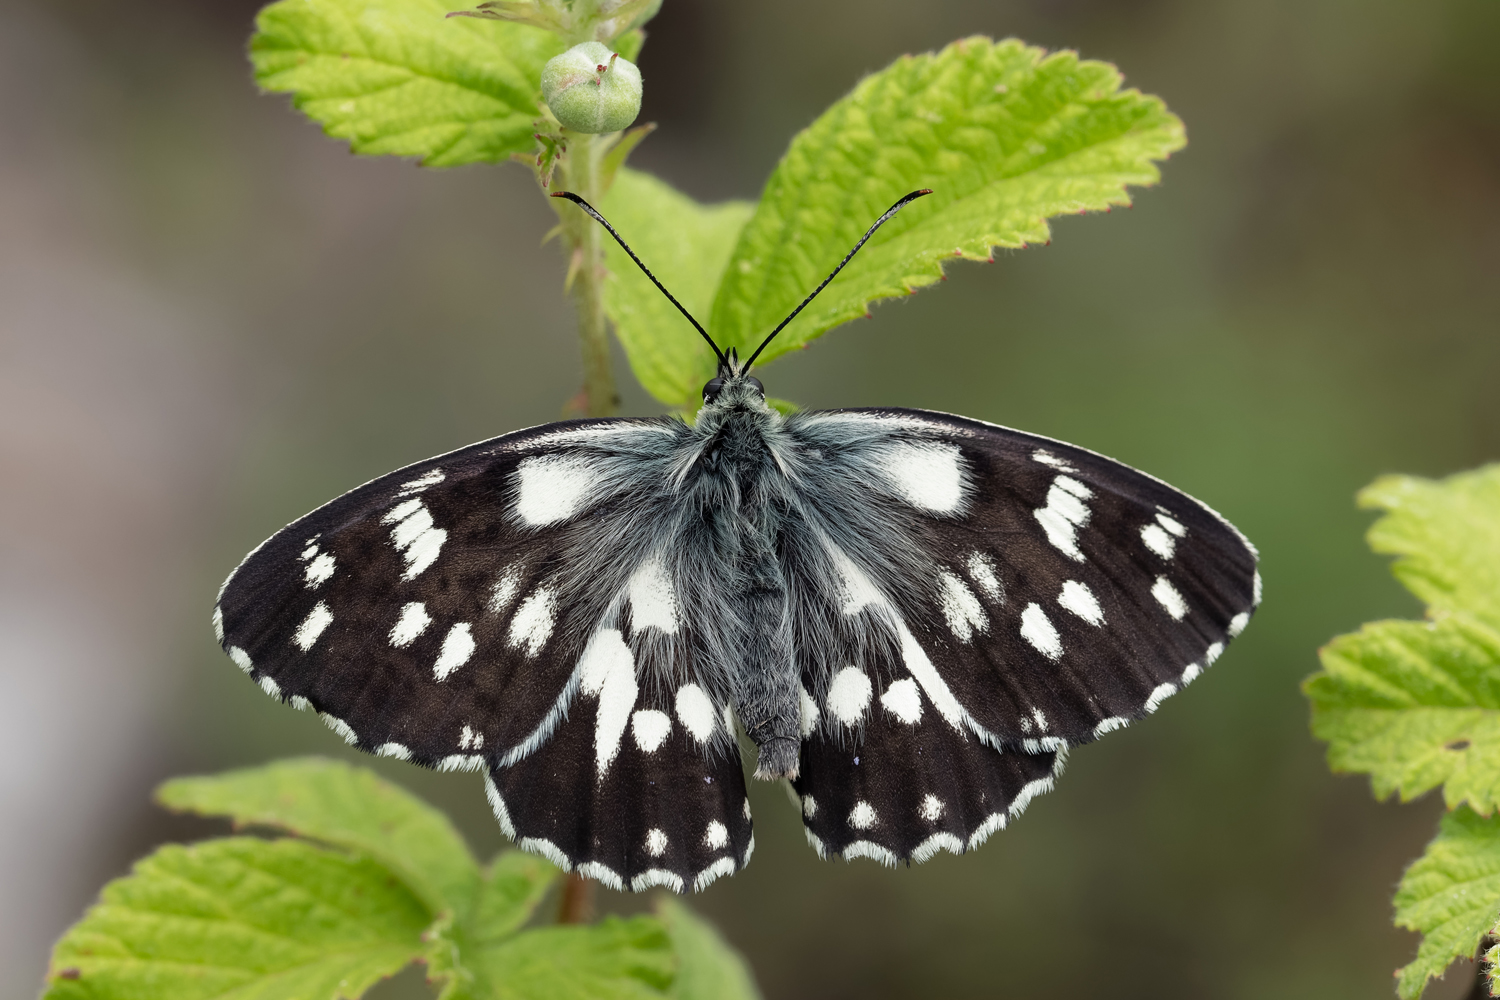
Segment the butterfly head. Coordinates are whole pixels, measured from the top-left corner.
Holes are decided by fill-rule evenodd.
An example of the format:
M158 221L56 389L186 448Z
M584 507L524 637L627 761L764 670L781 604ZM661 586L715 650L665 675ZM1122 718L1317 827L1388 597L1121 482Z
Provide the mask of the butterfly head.
M726 409L743 408L766 409L764 385L758 379L747 374L748 364L740 363L736 350L732 348L720 363L717 375L703 386L703 401L705 408Z

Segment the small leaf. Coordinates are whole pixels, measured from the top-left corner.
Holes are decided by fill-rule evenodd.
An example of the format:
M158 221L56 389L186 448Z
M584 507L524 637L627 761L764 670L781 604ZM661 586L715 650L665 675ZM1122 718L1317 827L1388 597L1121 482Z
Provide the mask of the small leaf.
M1392 572L1437 614L1459 609L1486 620L1492 626L1500 629L1500 463L1436 481L1403 475L1382 477L1359 494L1360 506L1387 511L1369 530L1369 543L1376 552L1399 555Z
M1370 772L1375 795L1381 799L1397 791L1404 802L1442 784L1445 803L1451 808L1465 802L1482 815L1492 813L1500 796L1500 634L1468 616L1454 615L1434 623L1384 621L1367 624L1358 633L1338 637L1320 652L1324 671L1309 679L1304 688L1313 705L1313 733L1329 743L1329 764L1334 771Z
M560 873L554 865L532 854L511 850L499 854L486 871L473 908L467 922L471 940L481 944L498 940L515 932L527 921Z
M871 301L901 295L940 280L946 258L989 259L993 246L1016 247L1049 239L1048 217L1130 204L1125 187L1157 182L1155 162L1185 144L1183 126L1158 99L1120 88L1121 75L1108 63L1080 61L1072 51L1047 55L1018 41L960 40L937 53L905 57L866 79L795 138L767 184L755 215L742 234L714 303L712 329L722 346L751 350L826 276L878 216L907 192L926 187L934 191L888 222L833 283L766 349L765 360L805 345L832 327L865 314Z
M436 913L446 908L467 911L480 877L478 865L447 817L397 786L367 770L333 760L313 757L287 760L210 777L172 779L157 789L157 799L170 809L231 818L238 825L257 825L284 830L368 855L393 872Z
M680 1000L761 1000L750 970L743 957L723 939L715 928L683 904L669 897L662 896L657 903L657 913L667 929L679 962L678 972L669 994Z
M622 166L600 210L653 273L693 316L704 322L734 243L754 207L738 201L703 206L652 176ZM606 240L606 259L610 274L605 287L605 306L638 380L654 397L671 406L690 407L701 401L702 386L714 373L717 365L711 348L611 238Z
M1396 924L1424 934L1416 959L1398 972L1398 994L1406 1000L1418 998L1429 979L1441 974L1453 958L1473 956L1484 933L1493 926L1500 911L1500 817L1484 819L1464 807L1443 816L1438 837L1429 844L1426 853L1408 868L1395 895Z
M433 940L428 959L430 974L444 985L439 1000L660 1000L673 979L676 963L668 936L659 921L649 917L620 918L607 917L596 925L553 926L527 931L487 947L461 940Z
M321 124L330 136L349 139L356 154L415 156L428 166L452 166L473 162L497 162L533 148L533 123L539 112L541 66L566 47L554 33L524 24L445 16L451 5L440 0L281 0L261 10L249 48L257 82L267 90L294 93L293 105Z
M398 971L421 954L421 933L432 917L426 906L378 863L298 841L230 837L187 847L168 845L135 865L130 875L107 884L98 903L60 940L53 954L45 1000L187 1000L232 996L237 1000L328 1000L357 997L374 983Z

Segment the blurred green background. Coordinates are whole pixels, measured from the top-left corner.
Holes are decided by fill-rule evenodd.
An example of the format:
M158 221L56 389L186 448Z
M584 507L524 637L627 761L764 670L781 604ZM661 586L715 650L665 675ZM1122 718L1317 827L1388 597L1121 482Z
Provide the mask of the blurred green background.
M779 787L755 788L758 851L751 869L690 900L748 954L768 997L1383 997L1417 939L1389 926L1393 884L1434 830L1440 802L1376 805L1362 780L1329 776L1297 687L1325 639L1374 617L1420 613L1363 545L1353 491L1383 471L1440 475L1500 457L1500 6L1492 0L928 0L667 0L643 55L647 119L662 126L632 160L702 200L754 196L790 137L868 70L969 33L1009 36L1118 63L1131 85L1159 95L1187 122L1190 144L1129 210L1060 221L1051 245L952 267L945 285L888 306L761 373L772 393L810 406L905 405L949 410L1070 440L1128 461L1206 500L1261 547L1267 600L1251 627L1211 672L1146 723L1076 752L1058 789L976 854L905 869L817 861ZM0 0L0 902L0 998L34 997L50 943L130 861L163 839L202 836L219 828L162 814L147 799L159 779L306 752L346 752L317 721L272 704L217 652L207 621L215 587L243 553L288 520L375 474L488 436L556 418L580 379L561 258L540 240L552 223L527 171L512 165L440 172L350 155L275 97L256 96L242 55L256 4L245 0ZM364 759L450 810L482 854L502 845L475 775L437 775ZM656 411L621 366L628 413ZM381 989L385 997L421 994L411 975ZM1428 996L1460 996L1468 986L1456 972ZM604 908L637 908L638 900L603 892Z

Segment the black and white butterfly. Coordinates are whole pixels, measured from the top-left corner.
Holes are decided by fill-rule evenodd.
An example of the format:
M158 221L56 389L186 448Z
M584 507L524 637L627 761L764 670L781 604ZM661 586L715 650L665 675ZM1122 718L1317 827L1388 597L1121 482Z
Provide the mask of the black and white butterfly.
M571 420L512 433L410 466L357 488L286 527L256 549L223 585L212 619L226 653L271 696L311 711L360 749L444 770L481 770L501 828L523 848L617 889L699 889L747 864L755 845L737 734L757 746L757 777L789 780L799 799L808 838L820 855L914 861L974 848L1052 786L1068 750L1146 715L1210 666L1260 602L1255 548L1215 511L1152 477L1078 447L962 417L911 409L855 409L778 415L734 352L724 356L693 425L674 418ZM884 220L922 192L913 192L871 227L844 264Z

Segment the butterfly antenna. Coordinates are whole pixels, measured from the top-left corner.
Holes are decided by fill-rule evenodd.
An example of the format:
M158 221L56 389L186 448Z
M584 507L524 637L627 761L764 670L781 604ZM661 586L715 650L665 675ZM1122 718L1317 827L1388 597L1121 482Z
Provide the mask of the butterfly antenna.
M726 364L727 360L724 354L717 346L706 331L698 322L662 284L646 266L605 218L585 200L573 192L565 191L551 193L551 197L564 198L576 204L602 225L659 290L688 320L713 350L720 364Z
M908 204L921 197L932 193L932 189L920 189L907 194L894 204L874 222L861 238L821 284L811 293L765 338L746 362L742 371L747 371L767 345L827 286L871 237L878 228Z

